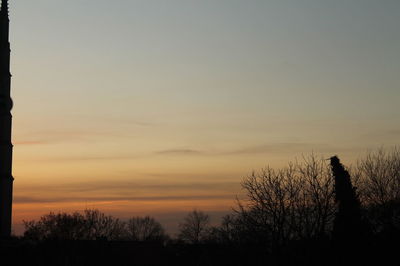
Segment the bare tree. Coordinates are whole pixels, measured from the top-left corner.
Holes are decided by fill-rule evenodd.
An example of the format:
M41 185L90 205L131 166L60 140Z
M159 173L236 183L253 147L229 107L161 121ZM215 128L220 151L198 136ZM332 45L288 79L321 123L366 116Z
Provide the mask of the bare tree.
M84 239L90 239L88 240L99 239L107 239L111 240L120 239L124 237L125 233L125 223L116 218L112 216L108 216L98 210L88 209L84 211L84 233L85 231Z
M237 242L237 233L238 233L236 220L237 222L237 217L234 215L225 215L222 219L220 227L216 227L212 228L211 237L212 235L212 240L215 242L224 243L228 243Z
M293 239L303 239L319 237L330 232L335 211L335 206L333 190L333 182L330 174L329 167L324 159L318 159L313 155L303 158L302 162L289 163L287 167L276 170L269 167L263 169L258 173L254 172L242 181L242 186L247 194L247 199L239 204L239 212L244 219L241 220L252 225L248 227L255 228L262 233L273 243L277 245L282 245Z
M41 217L39 221L24 221L25 231L24 236L29 239L40 240L54 239L67 240L93 240L101 238L113 240L122 238L124 234L125 226L120 220L111 216L107 216L103 213L97 210L85 210L83 215L77 212L71 214L65 213L57 213L59 214L50 213Z
M56 214L52 212L48 214L41 217L39 221L24 221L25 231L24 236L29 239L40 240L50 239L52 240L56 239L73 240L81 239L83 235L84 231L83 229L84 219L82 215L76 212L71 214L64 213L60 213Z
M269 244L270 234L270 230L266 227L261 225L257 219L262 216L255 213L251 210L245 210L243 209L239 212L227 215L223 217L220 226L212 227L210 233L208 240L213 243L228 244L258 245L260 244L265 245Z
M210 219L208 215L201 211L194 210L185 217L183 222L179 224L179 233L178 238L183 241L188 243L197 244L202 242L208 238L210 229Z
M400 149L397 147L389 149L380 149L376 151L368 153L365 157L358 160L356 167L353 170L353 175L357 176L360 199L364 207L367 211L367 215L373 228L372 229L377 233L386 231L388 234L394 230L400 231Z
M311 238L324 235L331 231L334 217L336 209L336 205L334 199L334 188L333 190L334 181L331 177L331 172L326 160L318 158L313 154L307 157L303 157L303 162L296 162L296 175L298 176L298 180L300 192L298 196L300 200L296 200L298 203L295 209L297 213L298 219L294 222L300 225L303 229L298 228L297 230L299 233L298 237L303 238Z
M360 188L363 199L366 204L382 205L395 200L400 200L400 149L396 147L389 150L386 150L382 148L374 152L369 152L365 157L358 160L355 171L356 174L360 180Z
M151 217L148 216L144 217L133 217L127 221L127 227L128 239L136 241L164 241L167 237L164 229L161 224Z

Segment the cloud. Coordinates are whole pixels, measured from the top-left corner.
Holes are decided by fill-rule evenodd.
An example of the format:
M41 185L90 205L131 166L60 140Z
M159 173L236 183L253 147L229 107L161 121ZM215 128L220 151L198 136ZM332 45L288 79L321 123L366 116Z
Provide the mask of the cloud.
M186 192L193 191L232 191L240 185L239 182L230 181L208 182L171 182L159 181L151 183L147 183L140 181L112 180L114 181L96 181L83 183L83 182L76 183L60 184L28 185L20 185L16 191L19 194L23 194L25 195L35 191L39 191L55 193L57 194L64 193L102 193L107 194L114 193L130 195L135 192L136 194L139 192L158 192L160 191L164 193L169 192L176 192L176 195L182 191Z
M231 151L224 153L228 155L230 154L234 155L251 154L278 153L287 152L306 152L315 149L327 148L328 146L323 144L309 143L276 143L272 144L267 144L256 146L248 147Z
M392 129L394 130L389 130L385 133L388 135L396 136L400 136L400 129Z
M46 143L51 144L55 143L72 142L92 142L99 139L118 138L129 138L132 134L122 130L118 130L114 127L115 128L88 129L80 129L72 130L68 129L48 130L43 130L31 132L25 133L27 136L39 139L38 141L15 141L18 143L32 143L42 144Z
M48 157L40 159L35 159L33 160L48 161L67 161L65 162L72 161L101 161L122 160L128 160L140 158L143 156L135 155L111 155L109 156L79 156L59 157L54 157L48 158Z
M290 152L305 152L310 151L314 149L323 149L328 148L328 145L316 143L307 143L295 142L291 143L290 142L284 143L263 144L241 148L234 149L222 151L201 151L193 149L172 149L164 150L156 152L156 154L171 155L203 155L214 156L237 155L260 154Z
M31 203L50 203L73 202L84 202L88 201L93 202L106 202L113 201L111 202L120 201L177 201L200 200L207 200L230 199L234 199L234 195L214 195L211 194L207 195L201 195L179 196L123 196L108 196L100 197L102 196L72 197L49 197L19 196L15 196L13 202L22 204Z
M14 145L37 145L46 144L47 142L39 140L24 140L18 141L18 140L13 142Z
M204 153L202 152L197 150L191 149L170 149L168 150L164 150L156 152L156 154L169 155L199 155Z
M388 139L393 139L398 140L398 139L400 136L400 129L392 129L388 130L378 130L370 132L366 132L364 135L368 138Z
M240 182L226 182L222 181L216 182L166 182L161 181L149 183L117 180L111 181L97 181L82 183L56 184L30 185L18 186L14 196L14 203L21 204L33 204L81 202L150 202L171 201L175 202L196 201L207 201L234 200L237 193L240 189Z

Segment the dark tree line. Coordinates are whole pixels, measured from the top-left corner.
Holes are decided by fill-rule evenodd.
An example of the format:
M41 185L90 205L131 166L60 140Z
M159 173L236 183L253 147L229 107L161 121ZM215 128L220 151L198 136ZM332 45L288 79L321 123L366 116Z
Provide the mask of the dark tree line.
M124 222L112 216L108 216L98 210L86 209L83 214L76 212L71 214L65 213L52 213L42 216L39 221L24 221L25 230L24 237L28 239L37 240L120 240L143 241L165 241L168 237L161 224L151 217L133 217L126 222Z
M95 210L86 210L83 214L77 213L68 214L64 213L57 214L51 213L42 217L39 221L25 221L25 238L39 240L63 239L74 240L78 239L91 240L99 239L118 240L128 240L148 242L199 244L248 247L256 245L269 254L285 254L301 247L312 246L314 252L319 249L337 252L333 257L344 258L350 256L357 258L357 250L368 254L369 247L374 247L377 254L379 249L386 250L391 247L389 241L400 241L400 149L394 148L390 150L381 149L368 154L351 167L344 166L336 156L329 159L319 158L314 155L308 156L279 169L267 167L244 178L241 184L246 197L238 202L232 213L224 217L219 226L211 226L209 215L199 210L190 211L179 225L179 233L173 237L169 237L160 223L151 217L134 217L127 221L123 221Z
M224 218L219 229L221 240L241 242L265 242L275 246L282 246L291 241L311 239L331 238L334 232L337 236L341 234L348 235L347 232L338 232L344 227L339 224L345 223L347 230L359 236L368 232L375 235L386 234L398 234L400 230L400 152L398 148L387 151L382 149L376 152L372 152L347 169L342 165L337 157L333 157L329 160L312 155L278 170L267 167L259 172L254 172L243 180L242 186L247 196L245 200L239 202L235 212Z

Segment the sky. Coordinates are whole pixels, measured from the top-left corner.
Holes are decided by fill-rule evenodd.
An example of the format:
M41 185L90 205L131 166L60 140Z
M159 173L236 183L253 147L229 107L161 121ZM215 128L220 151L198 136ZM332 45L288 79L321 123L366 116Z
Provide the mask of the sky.
M12 63L13 130L14 156L14 231L21 232L22 220L35 219L51 211L81 211L86 208L95 208L124 219L138 215L151 215L158 219L173 233L184 214L196 208L211 214L215 222L235 206L235 197L244 194L239 185L245 176L266 166L282 167L289 161L311 153L327 157L337 154L345 164L351 164L368 150L396 145L400 139L400 51L400 2L396 0L338 0L334 1L314 0L89 0L10 0Z

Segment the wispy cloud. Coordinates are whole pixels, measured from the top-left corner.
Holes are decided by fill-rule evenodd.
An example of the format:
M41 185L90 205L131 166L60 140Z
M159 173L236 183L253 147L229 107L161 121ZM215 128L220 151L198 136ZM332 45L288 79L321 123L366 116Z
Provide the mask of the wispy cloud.
M65 142L91 142L95 140L101 139L118 138L127 138L133 135L128 131L121 130L114 128L85 129L78 129L70 130L72 129L49 130L43 130L26 133L24 134L29 137L20 136L21 139L26 138L34 138L34 141L26 140L16 141L16 143L28 144L32 142L36 144L49 144ZM143 127L148 125L142 124Z
M390 129L388 130L378 130L366 132L364 132L363 136L367 139L385 139L398 140L398 139L400 136L400 129Z
M183 191L185 192L196 191L219 191L224 190L229 191L238 186L238 182L231 181L205 182L174 182L160 181L147 182L119 180L111 180L109 181L100 181L71 183L52 184L35 185L20 185L16 192L19 194L28 194L34 191L39 191L55 193L55 194L66 193L116 193L129 195L130 193L144 191L148 193L160 191L164 192L174 192L179 193Z
M226 154L256 154L271 153L286 152L301 151L305 152L311 149L319 148L324 145L320 144L304 143L275 143L273 144L265 144L256 146L248 147L231 151L226 152Z
M156 152L156 154L169 155L198 155L205 154L201 151L192 149L167 149L169 150L164 150Z
M49 203L72 202L83 202L87 201L94 202L101 202L110 201L114 202L119 201L177 201L200 200L207 200L230 199L234 199L234 196L230 195L215 195L210 194L206 195L201 195L179 196L123 196L109 196L101 197L97 196L77 197L40 197L20 196L16 196L12 202L23 204L30 203Z
M35 159L33 160L40 161L63 161L67 162L80 161L105 161L124 160L128 160L135 159L143 157L144 156L136 155L111 155L107 156L78 156L52 157L48 157L39 159Z
M180 148L173 149L169 149L156 152L156 154L171 155L203 155L212 156L235 155L242 155L276 153L296 152L301 151L306 152L315 149L327 148L329 146L323 144L317 143L313 143L289 142L287 143L281 143L263 144L257 145L234 149L229 150L225 150L203 151L189 148L185 149L178 149Z
M330 151L334 148L329 145L318 143L286 142L278 143L264 144L227 149L217 149L212 150L202 149L195 149L190 147L162 149L157 151L144 151L136 154L122 153L106 154L101 156L94 154L83 155L81 154L66 156L36 157L30 159L36 161L55 161L59 162L63 161L67 162L71 161L105 161L128 160L143 158L150 158L154 156L179 156L183 157L192 156L206 156L210 157L215 156L238 156L264 154L277 154L298 152L325 151ZM61 141L62 138L67 138L68 134L67 135L54 138L52 138L48 141L42 141L38 140L30 141L16 141L15 145L38 145ZM86 133L82 132L75 132L68 136L73 138L81 136L85 138ZM339 149L336 146L334 150Z
M37 145L46 144L47 142L39 140L17 140L12 142L14 143L12 144L17 145Z

